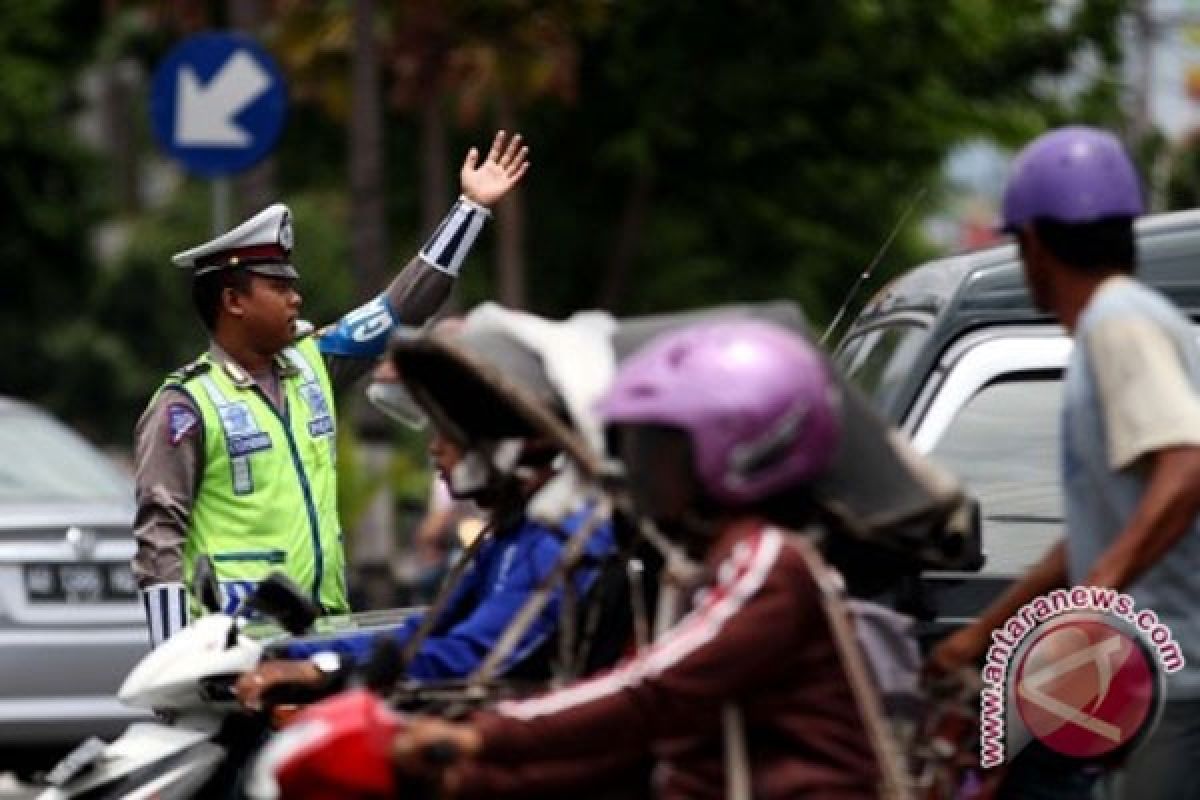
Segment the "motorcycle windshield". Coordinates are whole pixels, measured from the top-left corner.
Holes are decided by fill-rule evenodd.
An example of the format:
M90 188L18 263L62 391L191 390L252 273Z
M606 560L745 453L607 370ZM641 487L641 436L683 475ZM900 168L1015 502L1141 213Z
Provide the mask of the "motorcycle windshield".
M850 539L896 552L904 569L979 570L983 559L977 519L977 505L956 478L913 450L905 438L875 412L861 393L831 364L842 394L842 435L832 467L812 486L805 488L803 502L815 501L827 528ZM618 359L624 359L651 339L667 331L704 321L725 317L756 319L777 324L813 340L800 308L792 302L780 301L762 304L734 305L688 312L623 319L613 340Z

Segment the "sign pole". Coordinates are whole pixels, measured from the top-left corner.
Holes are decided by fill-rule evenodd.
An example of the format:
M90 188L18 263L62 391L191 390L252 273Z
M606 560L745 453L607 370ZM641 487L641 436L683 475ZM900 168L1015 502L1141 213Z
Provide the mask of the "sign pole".
M229 229L231 194L231 180L227 177L219 177L212 180L211 184L212 206L212 231L214 238Z

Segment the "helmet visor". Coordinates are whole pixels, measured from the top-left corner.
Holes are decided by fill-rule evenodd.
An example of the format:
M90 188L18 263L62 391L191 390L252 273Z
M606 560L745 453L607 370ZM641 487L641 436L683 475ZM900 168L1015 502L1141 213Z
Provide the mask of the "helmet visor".
M636 513L663 522L680 519L699 499L691 444L688 435L681 429L666 426L617 424L609 427L607 437L609 454L622 463L624 470L624 489Z

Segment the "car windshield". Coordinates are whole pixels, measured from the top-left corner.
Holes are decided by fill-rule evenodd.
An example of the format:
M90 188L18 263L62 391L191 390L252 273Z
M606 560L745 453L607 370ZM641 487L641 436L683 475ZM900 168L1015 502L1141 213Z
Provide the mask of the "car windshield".
M132 482L101 453L76 434L47 415L19 406L0 407L0 451L6 455L0 462L0 504L59 502L131 502L133 497Z
M909 371L926 338L926 327L911 323L893 323L866 331L845 341L836 356L843 373L872 399L878 408L887 408Z
M961 478L982 505L984 546L987 557L986 572L1011 574L1026 571L1062 534L1063 511L1059 472L1059 410L1061 402L1061 381L1046 379L1020 379L991 384L975 395L957 414L931 455Z

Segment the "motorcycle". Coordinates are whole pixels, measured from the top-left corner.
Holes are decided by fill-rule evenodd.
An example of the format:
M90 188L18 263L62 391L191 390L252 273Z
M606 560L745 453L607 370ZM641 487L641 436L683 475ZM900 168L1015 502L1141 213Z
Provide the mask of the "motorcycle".
M906 610L922 606L917 577L923 569L976 570L983 564L977 503L950 477L916 455L848 385L842 384L847 434L829 471L795 502L778 508L780 527L809 532L808 539L841 574L821 590L825 608L840 621L836 644L854 674L848 678L865 715L867 732L887 769L888 787L896 796L949 797L962 785L963 766L946 758L949 738L965 718L959 694L928 707L916 681L915 643L901 623L864 604L851 615L844 607L842 579L858 598L895 594L895 605ZM450 716L491 700L483 690L508 650L498 646L477 674L443 698L408 704L364 692L344 693L308 708L265 746L249 773L247 791L254 800L282 798L380 800L389 796L419 796L429 789L400 779L394 771L392 743L409 721L395 706ZM431 374L448 374L446 397L460 413L468 402L490 410L506 405L497 399L517 396L509 405L536 422L541 435L556 442L577 468L579 481L568 489L574 497L600 486L595 506L607 514L607 504L621 509L630 526L666 564L665 572L686 574L691 564L651 526L635 518L622 498L619 468L603 460L603 448L563 429L558 420L522 398L513 381L494 366L498 342L475 352L454 338L434 331L405 345L422 358L409 358L400 374L436 402ZM761 317L803 332L802 316L793 305L725 309L628 321L612 333L612 345L618 360L658 333L715 314ZM648 616L674 624L672 591L655 598L657 609L644 608L640 569L629 570L634 641L645 644ZM421 759L436 770L452 767L460 756L449 741L428 747ZM726 734L731 762L747 751L735 716ZM568 552L548 584L561 580L573 566L573 552ZM537 591L518 617L537 613L546 594ZM576 630L566 623L563 638L570 653ZM504 640L520 638L522 619L517 619ZM744 765L729 764L730 774L744 773ZM561 685L575 676L567 673L554 682ZM799 523L787 515L801 511ZM815 515L817 524L802 521Z
M157 720L133 723L119 738L107 743L94 737L82 743L42 778L39 800L130 800L228 796L236 788L244 761L267 735L271 724L268 713L248 714L239 705L233 690L238 676L256 666L264 655L264 643L246 633L251 612L258 612L276 621L286 632L298 636L311 628L318 611L302 591L281 575L273 575L264 580L236 615L219 613L220 594L210 562L201 558L196 565L196 580L202 603L210 612L153 650L134 667L118 691L118 698L128 706L155 711ZM280 703L289 698L264 698Z

